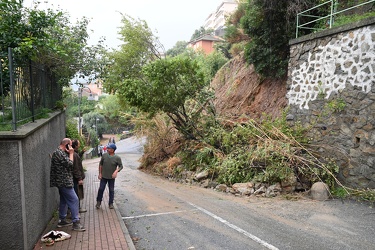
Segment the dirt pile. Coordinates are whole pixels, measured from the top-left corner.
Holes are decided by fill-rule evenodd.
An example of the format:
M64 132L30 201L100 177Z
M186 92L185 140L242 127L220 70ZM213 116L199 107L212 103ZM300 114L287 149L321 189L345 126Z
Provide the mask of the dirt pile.
M276 117L280 116L282 109L286 107L287 103L286 94L286 79L277 80L261 78L255 71L253 65L249 65L244 61L243 53L229 62L219 70L212 82L211 86L215 91L215 95L216 99L214 103L217 111L219 115L228 119L237 120L240 116L254 119L261 118L263 113L272 117Z

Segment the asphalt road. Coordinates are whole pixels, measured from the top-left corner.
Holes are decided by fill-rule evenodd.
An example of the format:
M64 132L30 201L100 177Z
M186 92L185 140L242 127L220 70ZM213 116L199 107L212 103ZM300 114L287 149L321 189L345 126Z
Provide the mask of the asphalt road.
M125 167L116 180L115 195L115 201L137 249L141 250L162 249L170 250L191 249L226 249L230 250L261 249L367 249L375 249L375 209L368 204L362 204L358 202L332 200L321 202L303 198L296 201L291 201L280 198L256 198L238 197L208 189L173 182L141 172L137 168L139 164L138 160L142 154L142 142L132 138L117 142L118 150L115 152L121 156Z

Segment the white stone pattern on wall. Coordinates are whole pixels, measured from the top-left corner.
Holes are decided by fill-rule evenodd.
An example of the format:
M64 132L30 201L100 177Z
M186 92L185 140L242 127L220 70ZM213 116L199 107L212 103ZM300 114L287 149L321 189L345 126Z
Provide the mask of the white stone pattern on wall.
M332 93L337 92L344 89L347 83L360 88L365 92L368 93L375 81L375 26L369 26L357 30L337 35L336 39L332 39L326 46L320 46L313 51L309 51L308 60L300 65L292 71L290 88L287 95L290 104L298 105L302 109L309 109L308 103L314 100L319 96L324 96L327 100Z

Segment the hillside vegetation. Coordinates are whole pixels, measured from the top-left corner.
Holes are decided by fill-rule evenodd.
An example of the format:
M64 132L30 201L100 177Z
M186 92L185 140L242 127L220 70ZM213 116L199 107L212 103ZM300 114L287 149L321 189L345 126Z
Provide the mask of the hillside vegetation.
M141 161L141 169L155 174L189 183L205 183L207 178L213 183L231 185L243 182L264 183L268 186L277 183L284 183L284 187L290 191L290 185L298 185L301 190L308 190L314 181L322 180L329 183L333 187L335 182L334 173L337 169L333 162L317 157L313 149L308 149L303 128L290 128L286 122L283 111L286 106L286 85L284 79L264 79L255 72L252 66L245 62L241 54L230 61L219 70L210 85L215 94L214 105L216 112L217 123L204 128L204 140L185 140L163 116L158 116L151 122L147 132L149 142ZM202 180L196 176L204 172L205 176ZM202 123L208 122L203 118Z
M268 0L241 1L239 9L228 22L227 44L219 44L215 53L207 55L187 49L178 53L175 49L173 55L162 58L159 52L160 44L145 22L124 16L121 34L125 43L121 48L110 55L114 65L109 69L105 87L116 92L120 99L141 111L134 122L139 134L147 136L148 140L141 162L141 170L190 183L205 183L205 186L227 185L232 187L237 183L255 183L268 187L272 185L281 185L281 191L308 190L314 182L319 181L326 183L333 190L341 188L347 193L347 189L335 178L338 168L334 160L321 157L305 136L305 130L298 123L292 127L288 125L284 112L287 105L286 96L286 77L289 51L288 42L294 35L295 13L320 3L320 1L290 1Z

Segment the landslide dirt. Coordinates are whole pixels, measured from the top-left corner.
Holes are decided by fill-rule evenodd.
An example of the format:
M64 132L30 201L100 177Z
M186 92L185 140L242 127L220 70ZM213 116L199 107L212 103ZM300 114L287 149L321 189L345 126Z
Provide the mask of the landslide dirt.
M264 79L256 73L253 66L246 63L242 54L241 54L229 62L220 69L213 80L211 86L215 91L215 95L216 99L214 103L215 106L219 115L226 118L237 120L240 116L254 119L261 118L264 113L274 118L280 116L282 109L286 107L287 103L286 94L287 90L286 85L286 79L280 79L276 80L272 79Z

